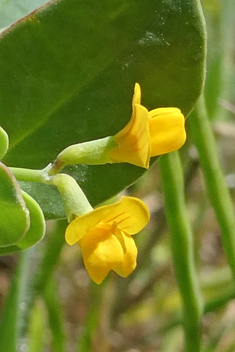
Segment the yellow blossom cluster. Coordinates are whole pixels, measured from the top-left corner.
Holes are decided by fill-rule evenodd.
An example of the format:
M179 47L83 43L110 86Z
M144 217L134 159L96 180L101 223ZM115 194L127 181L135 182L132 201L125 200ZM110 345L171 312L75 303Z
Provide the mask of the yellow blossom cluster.
M65 237L68 244L72 245L78 243L82 251L85 266L91 278L99 285L111 270L115 271L119 276L126 277L136 268L137 248L132 236L140 231L145 227L149 220L149 211L143 202L137 198L129 197L124 197L114 204L102 206L94 210L75 218L68 226ZM139 84L136 84L132 104L132 115L130 120L124 128L114 136L116 144L111 151L109 149L108 156L113 163L127 162L141 167L148 168L151 157L161 155L178 149L184 144L186 137L184 125L184 116L178 108L171 107L163 108L159 108L149 111L145 107L141 105L141 92Z

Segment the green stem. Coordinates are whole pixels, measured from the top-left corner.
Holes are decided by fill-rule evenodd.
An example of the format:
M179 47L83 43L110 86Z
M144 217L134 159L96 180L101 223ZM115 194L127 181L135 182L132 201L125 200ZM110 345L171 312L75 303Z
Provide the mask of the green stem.
M28 336L29 336L28 351L33 352L41 352L46 349L45 348L45 340L44 342L45 336L46 315L46 311L44 306L42 302L38 300L32 309L29 323L29 327Z
M61 195L63 202L67 218L70 223L76 216L80 216L93 210L90 204L85 195L74 178L66 174L61 173L54 176L49 176L48 172L52 170L50 164L47 167L41 170L37 170L20 168L9 168L18 181L33 182L37 182L55 186L57 187Z
M28 345L28 338L29 320L34 302L38 294L43 295L47 288L48 283L57 263L58 263L60 253L64 243L64 232L67 225L67 221L59 221L60 226L56 227L56 234L52 235L45 248L45 252L43 257L41 260L41 254L38 250L38 245L31 248L20 253L20 257L16 271L12 281L8 296L7 296L1 316L0 331L0 351L15 352L20 351L23 346Z
M90 286L89 299L88 310L85 323L84 331L78 341L77 351L80 352L87 352L92 350L92 346L93 338L95 332L98 327L99 320L100 314L100 306L102 294L102 292L101 288L91 281Z
M163 186L166 214L170 231L173 257L175 271L178 284L181 295L183 306L183 320L185 332L185 352L199 352L201 348L200 324L202 313L202 301L199 288L194 261L193 246L193 239L189 220L185 205L184 196L184 187L181 163L177 152L173 152L160 158L159 164L160 166L161 181Z
M234 289L228 291L228 292L221 296L217 298L211 300L206 303L204 309L204 314L209 313L207 312L212 312L222 307L227 303L235 298L235 293Z
M50 329L52 333L52 342L53 350L57 352L65 352L65 333L64 329L62 309L58 296L58 290L56 282L52 277L47 283L46 289L43 291L43 296L47 310Z
M9 168L10 170L18 181L33 182L46 183L50 183L50 177L48 176L48 172L50 165L45 168L41 170L27 169L23 168L11 167Z
M55 176L51 177L51 184L56 186L58 189L62 198L68 222L71 222L76 216L80 216L93 210L90 204L82 190L77 183L74 178L66 174L58 174Z
M54 223L55 227L53 231L52 229L52 233L49 233L48 232L43 244L45 246L43 249L43 255L40 264L38 268L37 275L35 282L35 290L38 295L43 295L43 293L46 289L47 285L51 278L55 269L58 264L61 252L65 243L64 235L67 225L68 225L66 220L58 220Z
M6 300L2 314L0 328L0 351L16 352L21 350L21 345L28 344L25 340L28 321L32 306L33 292L33 283L36 263L35 258L35 247L21 252L20 258L11 286L8 296Z
M193 139L198 151L200 160L204 174L207 189L211 203L222 231L221 235L222 239L222 244L226 253L228 261L232 271L235 280L235 219L233 205L220 165L216 149L216 145L214 137L207 115L204 98L202 96L198 102L195 110L188 120Z
M203 312L204 315L211 312L215 312L216 310L221 308L227 303L235 298L235 293L234 289L230 290L221 296L213 299L207 302L205 302ZM181 317L177 315L176 319L172 322L159 331L159 332L161 335L165 335L167 332L168 331L183 323Z
M232 72L234 65L234 38L233 40L234 29L231 23L234 23L235 17L235 4L234 0L223 0L221 3L221 14L217 28L219 28L218 39L220 52L219 50L217 57L219 60L219 76L215 74L214 87L208 87L208 98L210 93L209 88L217 89L216 102L214 99L214 119L219 121L223 120L228 120L229 116L228 117L227 101L231 101L233 98L233 85L234 80ZM220 104L217 104L218 100L220 100ZM212 99L207 99L210 101Z

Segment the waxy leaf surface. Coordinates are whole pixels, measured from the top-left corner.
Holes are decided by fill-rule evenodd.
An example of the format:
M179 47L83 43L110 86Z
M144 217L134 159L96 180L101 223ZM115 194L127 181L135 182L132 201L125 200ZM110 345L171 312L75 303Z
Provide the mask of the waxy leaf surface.
M22 196L19 186L14 177L8 169L4 164L0 163L0 247L5 247L13 244L19 241L24 236L27 231L29 227L29 213Z
M4 255L19 251L19 250L26 249L32 246L38 242L42 239L45 233L45 222L43 214L41 209L35 200L26 193L22 192L25 203L29 212L30 221L30 225L24 237L14 245L9 246L0 248L0 255Z
M7 165L31 168L42 168L52 161L61 150L69 145L115 134L127 123L131 115L131 103L135 81L141 85L143 95L142 102L149 110L159 107L172 106L179 107L186 116L193 107L201 92L204 80L205 52L205 33L199 0L105 0L95 1L61 0L52 1L2 33L0 41L0 108L1 124L10 136L10 150L3 160ZM67 168L66 172L74 175L94 206L111 197L136 180L146 170L132 166L121 164L120 165L88 166L83 165ZM65 215L58 192L52 187L28 183L21 186L39 202L47 218L57 218Z

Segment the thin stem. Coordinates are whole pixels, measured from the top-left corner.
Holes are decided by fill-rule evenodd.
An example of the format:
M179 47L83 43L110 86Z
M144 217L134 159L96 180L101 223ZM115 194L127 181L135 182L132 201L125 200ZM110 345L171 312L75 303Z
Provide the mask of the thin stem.
M50 183L50 178L47 171L49 170L50 165L45 168L41 170L27 169L23 168L11 167L9 168L10 170L18 181L33 182L46 183Z
M51 177L51 184L56 186L59 191L63 201L64 207L68 221L71 222L76 216L80 216L93 210L88 200L82 190L77 183L74 178L66 174L59 174Z
M96 284L91 281L90 285L89 300L88 309L85 324L85 328L83 333L79 339L78 342L77 351L80 352L85 352L90 351L92 350L92 346L93 338L95 332L98 327L99 322L100 310L100 306L102 294L101 294L103 291Z
M33 288L33 283L37 260L35 260L35 247L21 252L19 262L14 276L12 282L10 290L4 306L0 328L0 350L3 351L13 352L20 351L22 345L27 345L26 336L27 325L32 305L34 295Z
M51 165L48 165L47 167L41 170L37 170L20 168L9 168L18 181L34 182L45 183L43 184L53 185L57 187L61 195L64 205L67 217L69 222L73 220L75 216L81 215L88 212L93 210L85 195L74 178L66 174L58 174L54 176L49 176L48 173L51 169Z
M195 144L197 148L206 183L206 187L209 195L210 201L214 210L221 229L222 244L224 248L230 266L235 280L235 219L233 205L220 165L216 149L216 145L214 137L207 115L204 98L202 96L198 102L195 110L189 119L190 130Z
M46 242L44 241L43 245L45 246L43 249L43 255L39 266L37 272L37 276L35 280L35 290L38 295L42 295L46 289L47 285L50 280L53 273L55 269L58 264L61 252L63 247L65 243L64 236L65 230L67 226L67 220L58 220L54 223L55 227L52 233L48 233L46 237Z
M177 152L173 152L160 158L159 164L160 168L161 181L163 186L166 214L170 231L173 258L176 277L181 295L183 306L183 319L185 334L185 352L199 352L201 348L200 324L202 313L202 301L199 289L194 260L193 247L193 241L191 227L185 205L184 196L184 187L181 163Z
M209 302L205 302L203 312L204 315L211 312L215 312L216 310L221 308L227 303L233 299L235 298L235 293L234 289L231 290L231 289L221 296L208 301ZM174 321L169 324L161 329L160 329L159 333L162 335L166 334L166 332L179 325L183 324L181 317L177 315Z
M138 295L129 299L128 292L129 292L128 287L135 277L140 270L149 265L146 259L154 245L159 242L164 233L166 225L166 218L163 206L162 204L151 216L152 221L156 223L154 230L149 238L147 239L144 247L139 249L138 258L138 271L134 271L131 276L130 276L124 280L117 278L118 282L117 287L118 285L118 299L115 300L114 306L112 310L112 315L113 323L116 324L118 316L119 316L128 309L129 310L134 305L138 303L143 298L145 293L148 294L156 283L158 279L158 277L162 275L162 271L169 270L165 268L159 271L159 268L154 272L147 282ZM185 175L185 191L190 188L192 182L193 182L195 174L199 164L198 160L191 160Z
M211 300L206 303L204 309L204 314L209 313L207 312L212 312L222 307L227 303L235 298L235 293L234 289L230 290L223 295L217 298Z
M57 352L65 352L65 333L64 329L62 309L58 296L58 290L55 278L51 278L47 283L46 288L43 293L43 296L47 310L49 323L52 334L52 343L53 349Z

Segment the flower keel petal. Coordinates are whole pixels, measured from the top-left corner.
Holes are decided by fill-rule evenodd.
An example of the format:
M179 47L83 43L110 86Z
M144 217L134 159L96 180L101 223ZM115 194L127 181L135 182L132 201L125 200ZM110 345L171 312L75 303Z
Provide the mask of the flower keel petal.
M121 245L117 238L107 230L100 228L95 228L91 231L79 241L79 245L82 251L84 263L89 275L93 281L99 284L102 282L109 272L111 270L123 261L123 250Z
M115 235L119 241L122 246L123 250L123 259L121 263L116 266L113 270L119 275L123 277L126 277L133 272L133 271L136 267L137 263L136 264L137 252L137 248L134 239L129 235L121 231L117 231Z

